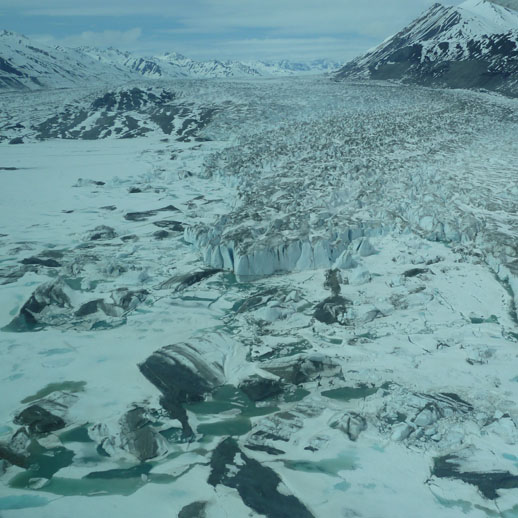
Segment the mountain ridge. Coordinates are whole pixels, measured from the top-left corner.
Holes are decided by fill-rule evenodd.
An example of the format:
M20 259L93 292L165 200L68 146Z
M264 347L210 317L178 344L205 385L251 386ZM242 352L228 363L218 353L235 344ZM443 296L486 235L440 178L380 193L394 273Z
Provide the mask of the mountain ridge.
M436 87L465 88L476 88L497 91L507 95L518 96L518 12L500 6L484 0L468 0L459 6L446 6L436 3L410 24L372 50L348 63L335 75L335 79L365 79L392 80Z
M61 46L53 46L35 42L26 36L2 29L0 33L0 89L31 89L65 87L71 87L82 83L86 80L102 83L114 84L130 80L147 79L202 78L232 78L269 77L313 73L326 73L338 69L342 64L326 60L316 60L306 63L300 63L284 60L275 62L265 61L225 61L219 60L197 61L175 52L167 52L157 56L140 56L111 47L106 49L91 47L70 48Z

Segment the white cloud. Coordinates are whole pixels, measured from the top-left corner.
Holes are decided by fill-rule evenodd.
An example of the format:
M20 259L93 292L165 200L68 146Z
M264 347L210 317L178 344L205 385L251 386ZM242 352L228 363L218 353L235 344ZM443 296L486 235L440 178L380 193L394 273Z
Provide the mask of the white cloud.
M36 16L38 29L52 34L55 24L54 17L65 16L69 18L69 31L79 33L57 39L50 36L40 38L50 42L70 46L88 45L117 47L142 53L153 53L165 50L175 50L193 57L247 58L253 54L261 58L286 57L329 57L346 60L372 47L399 30L432 4L433 0L192 0L54 0L1 0L2 8L24 20L24 15ZM84 17L97 17L99 30L79 32L85 26ZM109 30L112 26L129 28L137 25L143 29ZM461 0L449 0L457 5ZM518 0L499 0L505 3ZM59 28L63 35L63 23Z
M368 1L354 0L272 0L196 0L171 2L166 0L46 0L44 4L39 0L2 0L4 6L23 14L52 17L59 16L75 17L90 16L118 17L151 15L170 18L192 32L225 32L238 29L267 29L288 35L315 34L319 35L358 32L366 35L384 38L412 19L423 10L433 4L435 0L372 0ZM452 0L457 4L459 0Z
M85 46L106 47L112 46L121 49L125 49L138 47L138 43L142 35L142 28L135 28L125 31L107 30L98 32L90 31L85 31L79 34L69 36L59 39L51 35L32 35L31 37L40 42L55 45L59 45L73 47Z
M310 60L324 57L341 61L348 61L365 50L365 45L360 45L337 38L254 38L250 39L220 40L212 43L210 54L204 46L177 49L193 58L206 59L217 57L221 59L238 59L242 60L263 59L282 59L286 58L300 60Z
M177 15L183 25L200 32L227 31L246 27L259 29L267 28L283 35L361 33L369 36L384 37L414 18L420 11L433 4L433 0L373 0L361 3L356 0L321 0L317 3L313 0L199 0L200 8L182 8Z

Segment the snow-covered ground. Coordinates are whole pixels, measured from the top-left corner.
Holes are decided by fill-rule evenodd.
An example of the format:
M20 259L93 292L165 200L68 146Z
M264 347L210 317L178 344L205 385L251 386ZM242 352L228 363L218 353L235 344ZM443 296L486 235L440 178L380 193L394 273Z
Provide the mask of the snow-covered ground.
M518 265L517 101L490 95L369 83L343 84L316 78L245 81L182 81L130 86L110 92L84 89L0 95L0 328L0 460L0 504L1 518L66 518L70 516L159 517L362 517L369 518L518 516L518 326L516 304Z

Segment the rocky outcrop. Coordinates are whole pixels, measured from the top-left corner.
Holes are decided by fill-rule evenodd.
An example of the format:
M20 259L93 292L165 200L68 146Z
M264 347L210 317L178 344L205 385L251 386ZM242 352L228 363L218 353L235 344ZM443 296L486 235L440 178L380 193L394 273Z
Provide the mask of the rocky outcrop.
M134 290L123 288L118 288L111 293L110 299L101 298L84 301L84 296L78 297L63 280L58 278L37 288L20 310L18 314L4 329L8 331L24 332L40 330L47 326L66 328L79 328L97 330L107 329L121 324L126 314L132 311L140 304L146 301L149 293L146 289Z
M255 460L245 455L234 440L229 438L220 443L213 453L211 460L211 472L208 483L216 487L220 484L237 490L244 504L256 512L269 518L290 518L294 516L302 518L310 518L314 516L300 500L289 494L287 488L283 486L281 479L272 469L264 466Z
M162 89L146 89L135 87L130 89L122 87L106 93L89 103L80 100L67 106L64 110L36 125L33 128L39 140L54 138L88 140L115 138L123 139L141 137L155 131L174 136L178 141L189 141L196 138L198 134L213 118L215 111L212 107L201 107L175 101L175 93Z
M120 440L122 448L135 456L138 460L143 461L154 458L168 451L165 439L157 432L152 428L152 422L143 408L137 407L127 412L120 421Z
M500 491L514 489L518 488L518 476L508 471L498 470L485 471L483 466L480 464L480 470L473 470L473 460L472 456L478 454L472 448L468 448L456 454L435 458L431 474L438 478L443 478L456 479L471 485L476 486L482 495L487 499L494 500L501 496Z
M244 392L251 401L261 401L280 395L283 391L283 385L279 380L266 378L259 376L252 376L242 381L239 385L239 389Z
M324 354L317 353L309 355L302 355L265 362L262 366L265 370L277 376L283 381L294 385L298 385L325 378L330 378L343 379L342 368L340 364Z
M56 431L65 427L65 421L59 416L53 414L41 406L36 404L30 406L17 415L14 421L16 424L28 426L29 431L34 434L42 434Z
M201 401L217 387L224 383L224 378L221 367L209 364L195 348L188 344L175 344L160 349L153 354L139 366L141 372L161 393L160 403L167 412L171 418L179 420L182 425L184 435L190 436L193 432L188 422L187 413L183 407L184 403Z
M208 502L194 502L187 505L182 508L178 514L178 518L206 518L206 514L205 510Z
M18 314L7 327L7 329L17 331L27 331L36 329L46 324L51 321L57 323L62 321L60 315L72 308L72 304L69 295L66 291L65 284L58 280L43 284L36 289L27 302L23 305Z

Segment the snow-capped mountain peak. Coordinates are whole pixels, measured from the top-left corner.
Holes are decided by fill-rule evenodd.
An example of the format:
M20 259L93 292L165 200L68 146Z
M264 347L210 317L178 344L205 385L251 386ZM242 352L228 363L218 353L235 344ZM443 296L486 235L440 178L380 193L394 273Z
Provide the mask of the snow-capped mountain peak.
M120 80L194 78L266 77L329 72L338 68L339 64L321 60L305 63L286 61L273 62L217 60L198 61L175 52L169 52L156 56L143 57L111 47L104 49L86 46L77 48L69 48L38 43L22 35L5 30L0 32L0 88L16 89L50 87L68 87L84 83L85 79L98 83L116 83Z
M433 40L449 41L477 37L485 35L504 33L518 28L518 13L485 0L468 0L458 6L447 6L437 3L431 7L418 18L398 34L399 38L404 37L409 39L426 41Z
M337 78L370 78L384 80L395 80L432 86L463 88L482 88L514 95L518 94L518 84L516 80L518 69L518 12L506 8L485 0L468 0L458 6L446 6L436 3L409 25L374 49L350 62L338 72Z
M189 59L186 56L180 53L176 52L166 52L162 56L158 56L162 59L175 60L184 60Z
M503 32L518 28L518 13L507 8L498 5L487 0L467 0L459 5L458 9L465 12L465 15L469 15L473 16L487 24L487 27L492 29L492 32Z
M128 71L120 67L107 66L87 53L81 50L49 45L34 41L20 34L3 30L0 34L0 88L19 89L31 89L45 87L68 87L80 84L95 77L98 83L109 83L114 81L127 80L130 75Z

